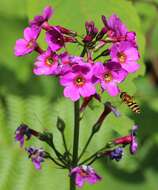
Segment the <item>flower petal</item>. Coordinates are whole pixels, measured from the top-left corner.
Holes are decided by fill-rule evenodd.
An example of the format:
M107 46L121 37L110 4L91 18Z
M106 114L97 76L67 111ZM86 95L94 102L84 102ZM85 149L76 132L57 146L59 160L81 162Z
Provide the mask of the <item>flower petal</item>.
M117 96L120 92L119 88L118 88L116 83L112 82L108 82L110 83L105 83L104 86L105 88L103 89L107 89L106 90L109 94L111 96Z
M70 85L65 87L64 90L64 96L69 98L73 101L77 101L80 97L78 89L73 86L73 84Z
M84 97L88 97L96 93L96 90L92 83L86 83L83 87L79 88L79 90L80 94Z
M124 63L126 64L122 64L122 68L124 68L127 72L132 73L137 71L140 67L140 66L137 62L133 61L129 61L128 64Z

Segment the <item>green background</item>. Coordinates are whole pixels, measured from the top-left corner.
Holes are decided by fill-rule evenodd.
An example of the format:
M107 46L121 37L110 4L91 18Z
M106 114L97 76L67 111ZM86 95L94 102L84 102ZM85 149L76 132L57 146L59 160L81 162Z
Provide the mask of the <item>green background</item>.
M62 93L63 89L60 87L57 79L50 77L38 77L32 74L32 69L36 54L34 54L19 58L15 57L13 51L16 39L21 38L25 27L27 27L29 19L40 13L45 5L52 5L55 10L53 17L50 22L53 24L59 24L84 34L84 21L93 19L98 27L102 26L100 17L104 14L108 17L113 13L117 14L130 30L136 31L141 58L139 62L141 66L140 70L135 74L129 76L128 78L120 87L124 90L134 95L141 106L142 112L140 116L135 116L125 105L120 102L119 98L110 98L105 94L102 99L112 101L122 113L121 118L116 118L111 114L104 123L100 133L97 134L86 153L87 156L92 153L109 141L113 136L126 135L131 127L135 123L141 127L138 134L139 148L138 153L134 156L129 155L128 150L120 162L111 161L104 159L94 164L94 167L103 178L101 182L93 186L85 185L83 189L87 190L91 189L98 190L106 189L129 190L133 189L138 190L158 190L158 130L157 126L158 120L158 93L156 84L152 70L156 72L155 63L158 59L158 25L157 21L158 15L158 1L150 1L142 0L138 1L116 0L81 0L77 1L73 0L4 0L0 2L0 190L26 190L43 189L47 190L57 188L63 190L68 190L68 172L62 170L58 168L49 161L43 163L41 171L36 171L24 150L19 148L19 144L14 141L14 131L21 122L27 123L31 127L38 130L45 130L53 132L55 141L57 147L62 150L62 144L60 136L55 127L57 116L62 117L66 123L66 138L68 143L68 147L72 150L73 110L73 104L68 100L62 99ZM95 102L87 110L81 123L80 150L83 146L93 124L97 119L103 108ZM35 139L31 139L27 144L27 146L31 144L49 150L47 146ZM68 47L72 54L79 54L81 50L78 46ZM45 47L42 36L39 40L40 46ZM147 67L147 72L145 72L145 64Z

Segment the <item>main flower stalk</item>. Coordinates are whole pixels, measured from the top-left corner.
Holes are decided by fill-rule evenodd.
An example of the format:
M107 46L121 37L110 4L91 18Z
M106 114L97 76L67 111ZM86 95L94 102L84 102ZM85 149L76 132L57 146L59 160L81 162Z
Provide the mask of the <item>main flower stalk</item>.
M80 108L80 104L79 100L75 102L74 105L74 132L73 147L73 154L72 163L72 167L76 167L77 165L78 159L78 155L79 139L79 135L80 119L80 114L79 110ZM75 177L74 175L70 177L70 190L75 190L76 188L75 181Z

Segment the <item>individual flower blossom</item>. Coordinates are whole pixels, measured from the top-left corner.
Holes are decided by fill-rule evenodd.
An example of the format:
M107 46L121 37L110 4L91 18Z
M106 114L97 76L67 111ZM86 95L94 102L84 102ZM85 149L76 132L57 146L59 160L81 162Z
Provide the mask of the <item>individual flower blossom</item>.
M52 10L51 6L46 6L48 7L45 7L42 14L40 15L35 16L33 20L30 21L30 26L33 27L39 27L37 28L41 29L43 25L43 28L45 24L46 26L46 22L50 19L53 14L53 8Z
M133 46L135 46L137 49L136 38L136 33L134 32L127 32L126 35L125 40L131 42Z
M42 149L40 148L31 147L24 149L27 151L29 158L31 158L32 161L34 165L37 170L41 169L41 163L45 161L44 160L46 157L47 156L45 151Z
M109 102L106 102L105 105L108 106L116 117L120 117L121 115L121 113L117 110L118 109Z
M73 64L72 59L74 56L69 55L68 52L64 52L60 54L59 57L59 61L58 59L59 65L59 71L60 75L63 75L71 70L71 68L74 63Z
M131 137L132 137L130 145L130 150L131 154L135 154L138 148L138 143L136 137L136 132L138 128L138 126L136 125L134 125L131 132Z
M71 71L67 73L64 75L60 76L60 84L65 87L64 90L64 96L69 98L73 101L77 101L80 97L80 96L84 97L88 97L96 93L96 90L94 85L92 82L92 77L93 75L91 67L92 67L90 64L86 63L86 64L76 58L77 59L76 62L78 62L78 65L77 63L73 65ZM75 62L75 61L75 57L73 61Z
M58 69L58 59L59 59L57 54L53 52L52 52L50 48L47 48L49 49L45 52L39 55L36 60L35 65L35 69L34 67L33 72L37 75L53 75L58 74L59 70Z
M26 29L25 27L24 34L24 38L22 39L18 39L16 42L15 49L14 47L14 52L16 56L23 56L30 53L35 50L35 49L37 46L36 40L37 40L39 34L39 30L37 28L33 28L27 27Z
M107 91L108 92L110 96L114 96L118 95L120 91L117 85L123 81L126 77L128 73L123 69L119 63L113 62L109 62L105 64L101 63L102 62L97 62L94 66L93 71L95 76L94 79L95 80L98 82L102 83L101 84L102 89Z
M28 126L26 124L22 124L16 129L15 133L15 137L16 141L19 141L20 142L20 146L22 147L24 143L25 137L26 135L28 141L30 139L32 135L30 130Z
M111 60L115 62L119 62L121 64L122 68L126 70L127 72L131 73L135 72L139 69L140 65L137 62L139 58L139 53L136 47L132 46L134 45L129 42L125 41L122 42L114 44L113 45L110 52Z
M60 30L58 26L51 26L49 30L46 33L46 41L49 47L50 47L52 51L57 51L64 47L65 47L65 43L69 42L72 43L76 42L76 39L73 37L69 36L65 36Z
M138 144L136 138L136 132L138 128L138 126L136 125L134 125L131 131L131 134L130 135L118 138L113 141L114 143L114 144L118 145L123 144L121 145L125 145L129 144L130 145L129 149L130 147L130 152L131 154L135 154L138 148Z
M114 14L107 20L105 16L102 16L102 20L105 26L104 29L104 31L106 31L107 36L114 42L126 41L130 41L132 43L136 46L136 36L135 32L129 32L125 25L124 25L120 19L117 15Z
M58 61L59 65L58 70L59 70L59 74L62 75L63 75L71 71L73 67L73 65L78 64L78 62L84 62L83 58L78 56L74 56L67 53L69 52L64 52L60 54L59 57Z
M50 47L52 51L56 51L60 49L65 46L64 36L63 35L57 27L53 26L52 26L50 30L46 32L46 42L47 42L49 47Z
M95 171L91 166L81 165L83 166L79 166L72 169L70 175L75 175L75 182L78 188L84 187L83 186L86 181L87 182L90 184L94 184L101 180L101 178Z
M104 24L107 29L107 34L110 39L119 40L121 40L123 37L123 41L126 34L128 31L126 27L121 21L117 15L114 14L107 20L105 16L102 16L102 20Z
M122 159L123 153L123 148L122 147L118 147L113 150L105 152L103 155L109 156L109 158L113 160L113 159L117 161L120 161Z

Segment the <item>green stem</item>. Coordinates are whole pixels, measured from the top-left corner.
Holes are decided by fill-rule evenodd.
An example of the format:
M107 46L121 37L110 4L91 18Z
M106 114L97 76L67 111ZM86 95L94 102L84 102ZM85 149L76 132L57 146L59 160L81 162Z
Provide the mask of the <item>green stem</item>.
M105 147L102 148L90 156L85 160L82 162L78 164L81 165L82 165L89 161L90 161L95 158L96 158L99 153L104 150L105 150Z
M61 133L64 147L66 153L68 158L69 163L71 159L70 157L70 153L67 146L64 132Z
M68 166L67 162L63 159L63 155L57 150L52 140L51 142L47 142L52 148L54 151L54 152L60 161L62 163L66 166L68 167Z
M73 168L77 166L78 162L78 156L79 140L79 136L80 120L80 104L79 100L74 103L74 130L73 145L72 163L71 166ZM75 175L71 175L70 178L70 190L76 190L75 179L76 176ZM80 55L80 57L84 57L84 56L86 53L86 48L85 45Z
M91 133L91 134L88 139L79 157L78 160L79 161L85 152L88 146L91 141L91 140L93 137L94 133Z
M48 158L51 160L57 165L64 169L65 168L67 168L65 166L61 164L57 161L51 156L49 154Z
M72 168L77 166L78 160L78 156L79 140L79 135L80 115L79 109L80 107L79 100L75 102L74 105L74 132L73 147ZM75 177L74 175L70 177L70 190L74 190L76 189L75 182Z

